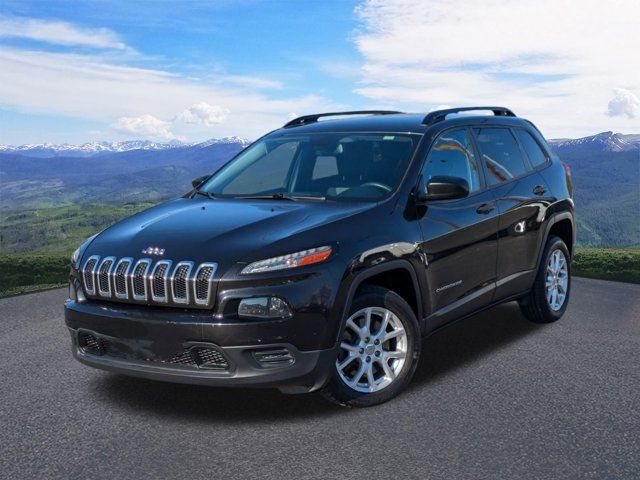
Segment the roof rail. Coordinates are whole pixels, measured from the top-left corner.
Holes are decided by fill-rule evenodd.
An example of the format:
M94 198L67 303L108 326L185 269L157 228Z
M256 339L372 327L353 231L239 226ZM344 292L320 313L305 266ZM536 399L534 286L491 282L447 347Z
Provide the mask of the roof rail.
M316 114L301 116L290 121L285 124L284 127L288 127L299 126L317 122L321 117L334 116L363 115L386 115L403 113L398 111L382 110L362 110L360 111L334 112Z
M504 107L490 106L474 106L470 107L465 107L446 109L433 111L426 115L422 122L425 125L430 125L445 120L447 115L468 111L485 110L493 112L494 116L506 116L515 117L516 115L509 109Z

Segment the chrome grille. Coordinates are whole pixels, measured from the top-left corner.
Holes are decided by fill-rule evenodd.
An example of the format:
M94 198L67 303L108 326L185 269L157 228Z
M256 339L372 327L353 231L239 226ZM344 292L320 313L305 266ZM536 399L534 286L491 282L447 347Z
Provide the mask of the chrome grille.
M209 298L211 291L211 284L216 265L209 263L203 263L198 268L195 275L194 285L195 303L203 305L209 303Z
M111 290L110 273L115 261L115 257L105 257L100 264L98 268L97 278L97 282L98 292L100 296L107 297L111 297Z
M129 270L133 260L130 258L123 258L118 261L114 270L114 282L113 280L115 296L120 299L124 299L128 298L128 294L129 292L127 278Z
M94 276L96 267L100 258L101 257L93 255L89 258L85 264L83 271L83 278L85 286L85 292L90 295L95 295L95 285Z
M172 294L172 299L174 303L183 304L189 304L189 279L193 266L193 262L181 262L177 264L172 276L171 286Z
M145 301L147 300L147 286L146 277L151 263L151 259L141 259L136 264L133 270L132 279L132 296L134 300Z
M163 260L156 263L151 275L151 293L153 301L158 302L168 302L167 287L167 277L170 270L171 262L166 260Z
M213 286L217 263L207 262L197 265L190 261L179 261L174 268L172 260L160 260L156 262L149 258L135 260L130 257L118 258L111 256L102 257L95 255L87 259L81 272L85 293L89 297L106 298L117 301L198 308L211 308L213 304Z

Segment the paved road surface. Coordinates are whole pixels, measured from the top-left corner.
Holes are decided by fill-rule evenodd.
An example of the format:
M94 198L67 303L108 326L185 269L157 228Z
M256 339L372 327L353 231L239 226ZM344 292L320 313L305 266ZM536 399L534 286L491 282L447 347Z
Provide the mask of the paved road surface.
M513 302L461 322L425 340L422 360L410 390L394 401L372 409L340 409L325 403L318 395L284 396L275 391L217 389L143 381L91 369L72 360L61 308L67 292L59 290L0 300L0 478L17 478L117 478L243 479L332 478L507 479L640 478L640 285L576 279L568 314L556 325L538 326L526 322Z

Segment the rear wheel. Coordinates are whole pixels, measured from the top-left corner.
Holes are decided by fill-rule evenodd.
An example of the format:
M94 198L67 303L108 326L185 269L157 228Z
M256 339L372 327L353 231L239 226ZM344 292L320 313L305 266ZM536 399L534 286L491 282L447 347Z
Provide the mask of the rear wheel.
M356 406L371 406L390 400L408 385L415 371L420 351L420 340L418 324L413 312L404 299L392 291L377 286L365 286L358 293L354 300L341 336L338 353L330 382L323 390L323 395L330 400L341 405Z
M533 288L529 294L520 301L521 310L529 320L538 323L548 323L553 322L561 318L567 307L570 293L571 281L571 265L570 256L567 246L561 238L555 236L550 238L547 242Z

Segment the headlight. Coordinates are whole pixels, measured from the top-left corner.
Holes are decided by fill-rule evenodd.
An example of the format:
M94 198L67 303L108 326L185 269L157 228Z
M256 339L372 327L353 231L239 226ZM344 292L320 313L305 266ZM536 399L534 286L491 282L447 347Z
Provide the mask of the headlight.
M286 255L271 258L252 263L243 268L240 274L248 274L273 271L292 268L318 263L326 260L332 254L332 248L329 246L321 246L323 247L314 248Z
M90 237L81 244L73 253L71 257L71 262L73 266L77 265L84 251L89 244L98 234L94 234L94 235Z

